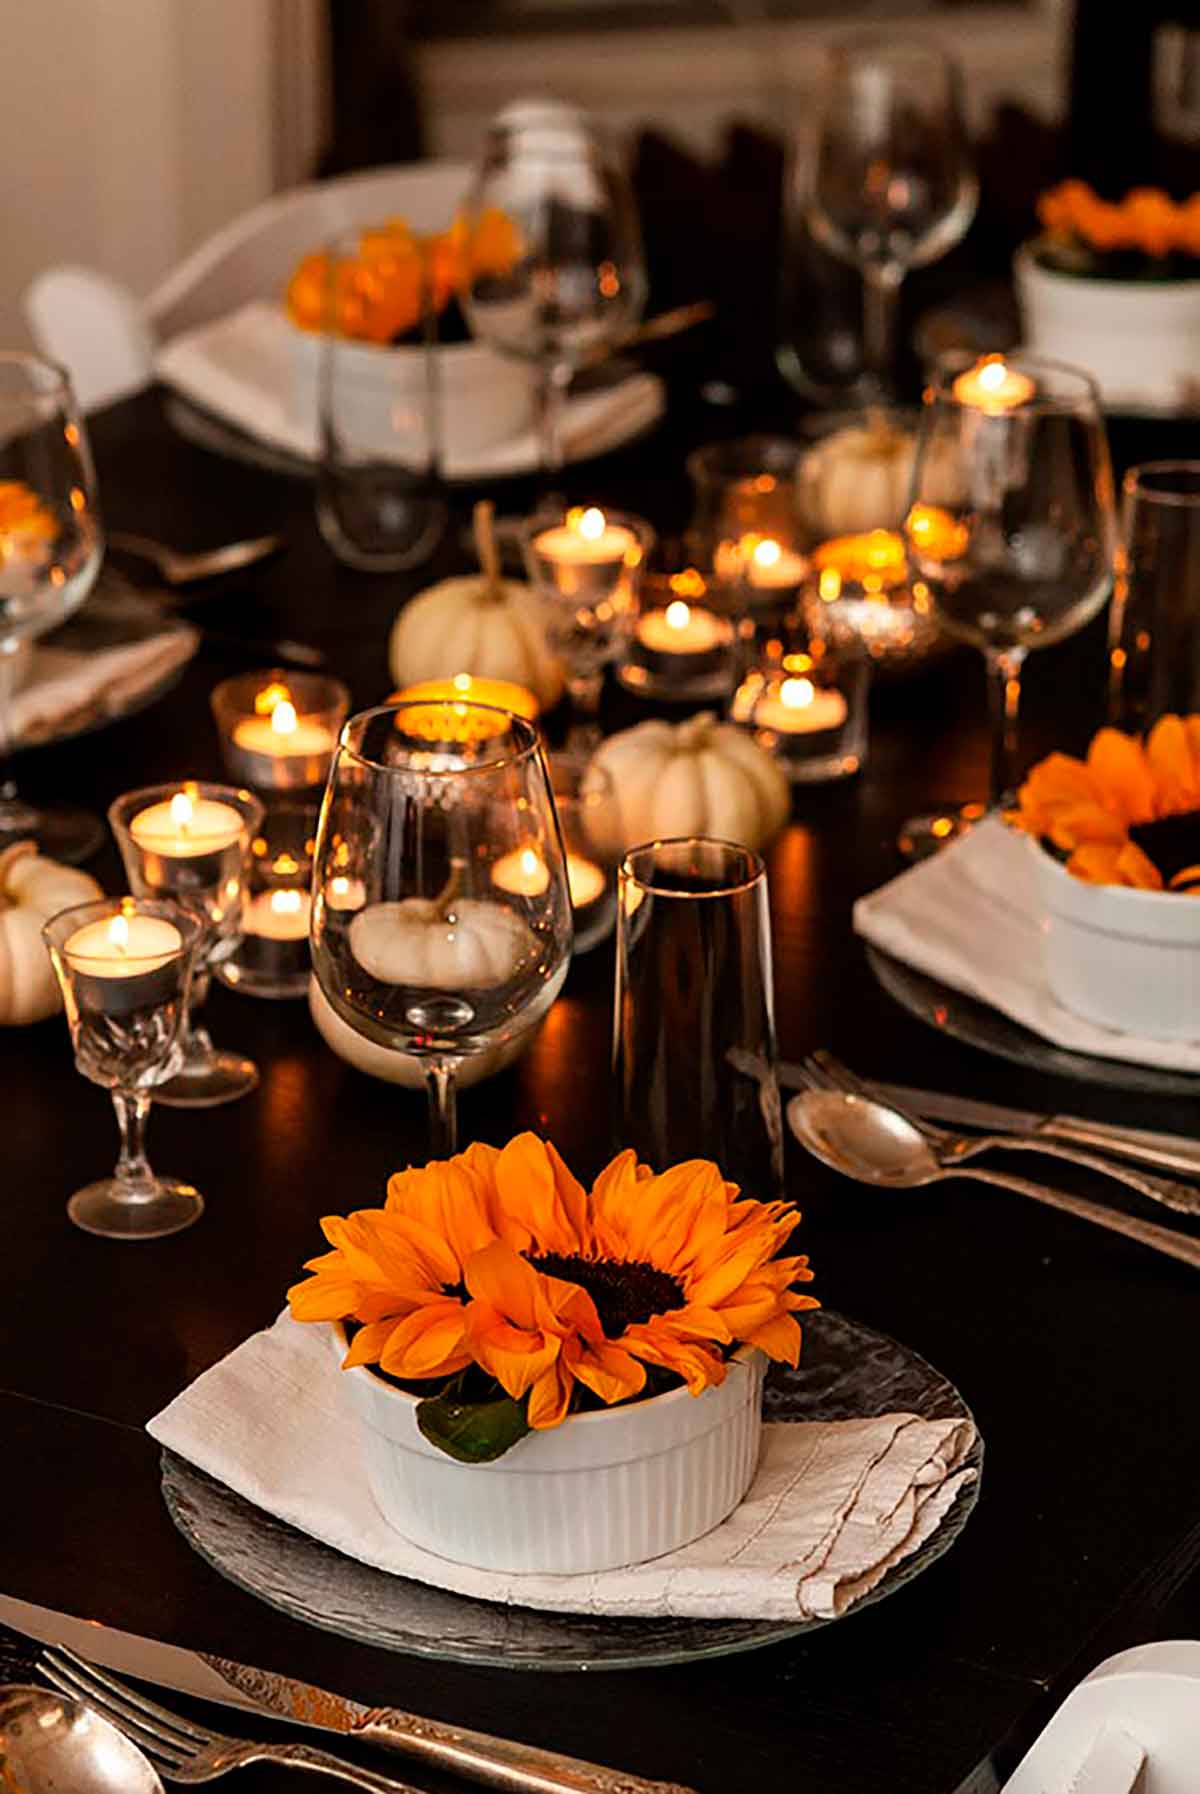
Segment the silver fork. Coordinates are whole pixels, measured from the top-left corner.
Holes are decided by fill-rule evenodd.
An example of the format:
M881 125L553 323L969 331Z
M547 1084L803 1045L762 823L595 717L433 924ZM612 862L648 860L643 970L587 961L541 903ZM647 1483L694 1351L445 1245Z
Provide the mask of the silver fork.
M1101 1173L1172 1210L1195 1217L1200 1215L1200 1190L1172 1179L1159 1177L1097 1154L1049 1139L1040 1134L956 1134L914 1114L889 1099L878 1097L867 1081L862 1079L824 1048L805 1058L803 1066L818 1087L832 1088L878 1100L901 1115L933 1145L944 1163L965 1162L990 1150L1003 1149L1035 1153L1064 1160Z
M204 1783L248 1764L266 1761L322 1774L375 1794L419 1794L410 1784L354 1766L323 1750L296 1743L272 1744L242 1741L194 1724L132 1690L123 1682L61 1647L46 1649L37 1660L40 1672L58 1691L83 1701L110 1721L144 1752L167 1779L183 1783Z
M283 537L275 534L230 543L208 550L193 552L177 551L148 537L122 532L110 532L106 540L111 548L150 562L168 585L178 587L242 569L280 551L284 545Z

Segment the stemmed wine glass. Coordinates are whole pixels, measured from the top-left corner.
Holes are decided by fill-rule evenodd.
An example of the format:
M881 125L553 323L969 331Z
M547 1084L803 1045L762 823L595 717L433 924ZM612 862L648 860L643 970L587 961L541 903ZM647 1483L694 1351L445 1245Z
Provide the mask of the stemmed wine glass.
M635 323L644 302L646 283L635 204L627 179L579 112L564 105L547 102L510 106L492 125L466 207L468 240L463 305L472 333L501 353L533 363L536 374L535 405L541 470L551 478L563 466L562 411L570 381L579 364ZM514 237L513 259L506 273L495 272L494 257L473 256L473 246L499 215L506 219Z
M499 1047L531 1029L550 1008L566 976L572 945L572 914L564 853L546 766L532 725L494 707L456 702L389 705L351 717L343 729L323 801L314 862L312 944L315 975L332 1008L352 1030L377 1045L421 1059L429 1092L433 1156L444 1158L456 1149L455 1071L466 1056Z
M1095 384L1087 373L1032 354L1018 352L974 362L965 355L943 357L925 393L905 533L914 594L922 586L944 631L983 650L987 666L993 730L990 801L997 806L1017 782L1017 727L1023 665L1029 650L1052 645L1082 629L1099 612L1111 590L1116 537L1113 483L1106 434ZM903 851L916 858L947 843L981 812L968 805L968 816L942 813L907 823L899 839Z
M939 258L963 237L975 213L978 193L960 102L961 79L955 64L936 46L906 34L870 32L847 37L831 47L823 88L824 102L808 209L809 227L815 239L839 258L859 267L864 283L864 355L874 397L887 396L893 387L897 299L905 273Z
M14 744L11 715L17 655L22 646L59 624L81 605L94 584L103 556L103 539L97 507L96 482L87 439L66 372L55 364L31 354L0 353L0 847L20 838L33 838L49 856L68 861L86 859L99 845L104 835L101 821L83 811L57 807L40 811L20 799L8 765Z

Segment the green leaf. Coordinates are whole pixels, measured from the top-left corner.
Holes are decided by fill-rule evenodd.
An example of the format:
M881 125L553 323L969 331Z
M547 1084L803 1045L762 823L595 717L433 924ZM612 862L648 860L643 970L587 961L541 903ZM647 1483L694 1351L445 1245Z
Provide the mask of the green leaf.
M438 1397L421 1401L416 1408L417 1423L423 1435L435 1446L460 1463L488 1463L499 1458L530 1430L524 1406L507 1397L483 1402L465 1402L455 1399L447 1392Z

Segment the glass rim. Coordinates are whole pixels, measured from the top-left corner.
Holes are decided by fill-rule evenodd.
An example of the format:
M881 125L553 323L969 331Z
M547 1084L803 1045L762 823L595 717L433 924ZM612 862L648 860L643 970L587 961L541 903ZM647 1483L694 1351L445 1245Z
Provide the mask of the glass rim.
M45 919L39 931L48 949L65 955L65 944L51 939L52 933L71 920L75 928L120 915L144 915L168 922L178 930L181 939L179 948L130 957L128 963L159 967L184 957L195 949L201 937L204 925L200 917L183 905L166 899L142 898L126 894L121 896L95 898L66 906ZM66 962L72 966L104 965L109 962L105 956L74 952Z
M564 527L569 514L594 509L602 512L606 524L627 529L636 536L643 551L643 562L657 545L658 538L654 526L646 519L636 514L602 505L585 505L571 504L560 509L536 511L520 520L517 529L518 538L523 548L532 548L537 535L551 529Z
M1099 385L1087 369L1018 346L1010 350L978 353L962 349L948 349L937 357L931 368L923 397L922 412L933 402L945 402L967 410L979 410L981 415L996 415L1004 418L1042 413L1051 414L1077 411L1088 403L1102 417ZM1044 392L1040 387L1031 396L992 414L955 397L952 388L957 377L990 360L997 360L1019 372L1027 370L1035 377L1039 374L1064 377L1078 388L1073 394Z
M257 687L260 692L274 684L281 684L297 690L306 683L325 685L335 694L320 702L306 703L303 712L300 705L295 706L298 714L335 709L343 705L348 711L351 695L346 683L331 674L305 669L291 669L271 666L230 675L214 684L210 693L210 703L215 707L219 699L224 702L241 700L240 687Z
M624 851L619 864L619 877L656 896L699 901L734 895L751 890L766 878L766 865L761 855L739 843L721 837L707 836L660 837ZM753 869L748 877L734 880L703 891L682 891L663 888L648 880L634 869L633 863L640 855L656 853L665 848L676 847L694 848L699 845L718 848L728 855L736 854L747 860Z
M175 795L188 794L188 788L194 789L198 796L233 803L244 815L247 822L256 829L260 828L266 812L262 800L248 789L221 782L180 778L120 793L110 804L106 812L110 825L124 827L124 810L137 799L146 805L158 801L168 801Z
M692 480L733 479L751 476L756 467L759 473L771 473L775 471L765 458L773 456L794 462L803 456L809 446L801 437L766 431L761 431L718 440L696 446L685 456L684 465L686 473ZM719 466L724 456L737 459L739 451L745 453L746 467L743 474Z
M26 393L9 392L0 387L0 406L8 406L36 400L60 399L73 407L74 395L69 371L63 363L52 357L34 351L4 350L0 352L0 369L21 367L38 371L51 377L44 385L30 387Z
M513 766L540 753L541 735L530 721L498 706L479 703L468 699L425 699L379 705L354 714L343 725L338 737L336 757L345 756L370 770L397 776L414 776L414 769L388 764L361 752L348 741L349 732L358 724L364 729L379 718L412 709L453 707L466 711L474 711L505 718L510 732L528 739L514 752L452 768L421 768L415 775L424 778L451 778Z
M1123 492L1128 497L1144 498L1154 503L1189 508L1200 507L1200 460L1173 458L1139 463L1127 469L1122 481ZM1147 477L1168 476L1185 472L1195 477L1195 490L1190 492L1161 488L1147 482Z
M919 30L913 31L884 23L849 28L832 37L825 46L830 61L846 61L856 56L883 51L899 60L929 60L937 62L952 80L959 80L959 67L954 57L933 37Z

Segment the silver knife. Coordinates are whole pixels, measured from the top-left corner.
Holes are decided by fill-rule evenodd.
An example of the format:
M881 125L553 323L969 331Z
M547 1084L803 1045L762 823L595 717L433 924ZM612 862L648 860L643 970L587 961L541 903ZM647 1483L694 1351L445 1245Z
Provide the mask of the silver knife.
M1046 1115L941 1093L870 1080L871 1088L884 1100L897 1104L929 1120L992 1132L1041 1133L1049 1138L1091 1148L1152 1167L1200 1176L1200 1144L1180 1135L1095 1122L1065 1114ZM786 1088L803 1088L804 1082L799 1066L782 1062L779 1068L779 1083Z
M282 1675L126 1632L0 1594L0 1623L35 1640L66 1646L90 1662L187 1695L393 1750L437 1769L510 1794L693 1794L677 1784L655 1782L547 1750L426 1719L394 1708L374 1708Z

